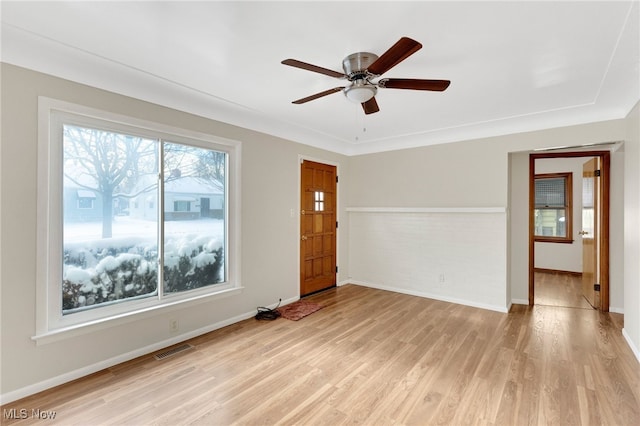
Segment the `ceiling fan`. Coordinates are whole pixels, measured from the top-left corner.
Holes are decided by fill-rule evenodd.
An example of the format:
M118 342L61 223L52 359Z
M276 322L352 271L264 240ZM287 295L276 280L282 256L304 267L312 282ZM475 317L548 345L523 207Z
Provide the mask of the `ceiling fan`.
M365 114L370 114L380 111L375 98L378 88L403 89L433 91L444 91L450 84L449 80L404 79L384 78L375 82L373 81L423 47L421 43L407 37L403 37L379 57L375 54L367 52L358 52L345 57L342 62L343 73L321 67L293 59L282 60L282 64L322 74L341 79L346 78L351 84L345 87L340 86L293 101L294 104L301 104L338 92L343 91L347 98L362 105Z

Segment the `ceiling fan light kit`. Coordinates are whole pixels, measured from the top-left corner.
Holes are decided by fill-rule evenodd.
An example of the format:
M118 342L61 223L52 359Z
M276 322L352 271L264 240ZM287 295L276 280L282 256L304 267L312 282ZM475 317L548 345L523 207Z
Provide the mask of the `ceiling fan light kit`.
M344 89L344 93L347 98L352 102L361 104L368 101L376 95L377 87L363 80L359 80L352 85Z
M351 84L345 87L337 87L303 98L293 101L294 104L302 104L342 90L348 100L361 104L365 114L371 114L379 111L375 97L378 88L400 89L434 91L444 91L450 84L450 80L400 79L392 79L386 78L376 82L372 81L413 54L422 47L420 43L407 37L403 37L381 56L368 52L357 52L346 57L342 62L344 73L342 73L293 59L282 60L282 64L342 79L347 79Z

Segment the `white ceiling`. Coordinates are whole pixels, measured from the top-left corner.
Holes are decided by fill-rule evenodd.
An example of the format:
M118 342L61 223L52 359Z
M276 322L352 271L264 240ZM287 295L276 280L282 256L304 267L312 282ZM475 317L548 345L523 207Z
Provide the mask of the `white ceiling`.
M346 2L244 2L21 2L1 1L3 61L221 121L349 155L484 137L625 117L640 98L639 2L480 1ZM360 105L349 102L340 92L298 106L291 101L346 83L328 76L282 65L282 59L292 58L341 72L342 58L359 50L381 54L404 35L423 43L423 48L383 75L392 78L449 79L452 85L443 93L380 88L376 97L381 112L365 116Z

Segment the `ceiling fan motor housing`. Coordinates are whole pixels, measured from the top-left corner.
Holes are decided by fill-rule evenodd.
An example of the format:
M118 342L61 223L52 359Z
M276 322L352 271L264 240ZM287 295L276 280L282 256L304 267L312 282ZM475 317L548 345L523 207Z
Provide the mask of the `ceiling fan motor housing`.
M367 52L358 52L350 55L345 58L342 63L343 69L348 80L351 81L367 79L370 75L366 73L367 68L377 60L378 56L375 54Z

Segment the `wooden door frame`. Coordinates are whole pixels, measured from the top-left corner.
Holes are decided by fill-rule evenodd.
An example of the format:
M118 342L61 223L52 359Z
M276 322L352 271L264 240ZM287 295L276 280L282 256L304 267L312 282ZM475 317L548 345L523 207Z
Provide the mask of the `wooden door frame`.
M297 251L297 279L298 299L301 295L301 285L300 281L301 271L300 261L301 257L300 240L302 236L301 231L301 214L300 209L302 202L301 194L302 182L302 177L301 166L304 161L310 161L336 167L336 176L340 176L340 163L327 160L311 156L299 154L297 161L298 178L297 181L297 204L295 209L297 221L296 243ZM340 285L339 275L339 238L339 227L336 227L335 233L336 243L336 266L338 270L336 273L336 287ZM336 190L335 194L336 202L336 221L340 223L340 200L339 193L340 181L336 181Z
M576 152L532 153L529 157L529 276L528 280L529 290L529 305L534 306L534 298L535 240L534 236L535 228L534 212L535 204L535 161L538 159L561 158L594 157L599 157L601 162L600 188L601 192L601 221L602 225L599 230L600 236L600 260L599 264L601 273L600 281L600 311L609 312L609 300L610 296L609 277L610 206L610 161L611 155L610 151L574 151Z

